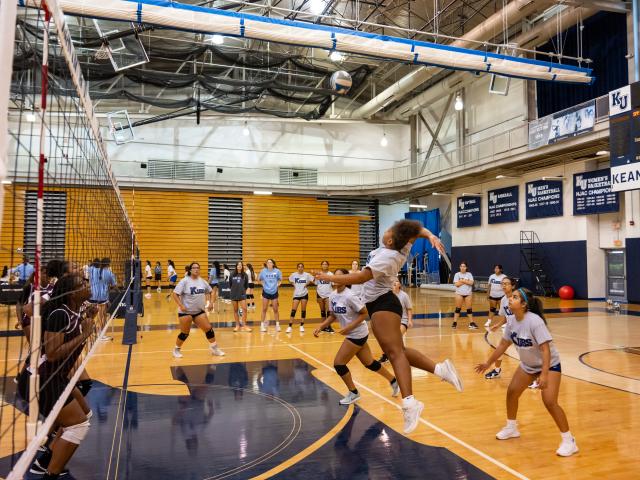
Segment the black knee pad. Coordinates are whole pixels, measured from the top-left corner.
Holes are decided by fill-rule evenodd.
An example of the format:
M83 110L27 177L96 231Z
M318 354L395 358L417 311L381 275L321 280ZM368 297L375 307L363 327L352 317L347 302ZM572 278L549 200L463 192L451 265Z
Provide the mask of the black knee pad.
M456 307L455 309L455 313L459 314L461 312L461 308L460 307Z
M249 299L253 299L254 297L254 295L252 294L248 294L247 297Z
M370 370L375 372L379 370L382 366L380 362L376 360L374 360L371 364L366 366L366 368Z
M328 317L327 316L327 312L325 311L321 311L320 314L321 312L321 317L324 318Z
M467 315L471 315L473 314L473 310L474 309L470 308L466 310Z
M207 339L211 339L215 337L215 334L213 328L210 329L210 330L205 333Z
M306 318L306 310L302 310L301 313L301 318L304 319Z
M347 366L345 365L334 365L334 367L336 371L341 377L349 373L349 370Z
M490 310L491 313L495 314L497 313L497 309L495 307L491 307Z
M190 333L182 333L182 332L178 334L178 339L182 340L180 341L184 341L188 338L189 334Z
M83 380L79 380L76 385L78 389L85 398L91 389L93 382L91 379L87 379Z
M297 310L293 309L291 311L290 317L293 318L295 317L296 311Z

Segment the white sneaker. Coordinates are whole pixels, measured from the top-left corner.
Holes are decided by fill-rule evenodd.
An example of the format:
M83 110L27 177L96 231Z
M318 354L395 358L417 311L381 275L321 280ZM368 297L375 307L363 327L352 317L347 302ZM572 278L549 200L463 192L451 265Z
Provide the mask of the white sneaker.
M402 409L404 421L404 433L408 434L415 430L417 426L419 419L424 407L423 403L417 400L413 400L415 401L408 407Z
M454 365L448 358L446 360L436 365L436 375L440 376L442 380L447 382L454 386L459 392L462 392L464 388L462 379L458 375Z
M396 397L399 395L400 391L400 389L397 381L396 381L391 384L392 393L391 395L392 397Z
M223 356L225 355L225 351L224 353L217 345L210 347L210 348L212 355L217 356Z
M292 327L290 326L286 329L285 333L287 333L287 334L292 332Z
M496 434L496 438L500 440L506 440L510 438L516 438L520 437L520 432L518 431L517 426L506 425Z
M564 457L568 457L578 452L579 450L575 441L575 438L573 438L569 441L563 440L560 445L556 452L560 456Z
M303 333L305 330L304 326L300 325L299 329L300 333Z
M261 324L260 331L263 332L267 332L267 327L265 323L266 322L262 322Z
M539 388L539 384L538 384L537 380L534 380L529 386L528 388L533 389L537 389Z
M353 403L360 399L360 395L358 392L357 394L350 391L349 392L345 397L340 400L339 399L339 404L342 405L348 405Z
M280 332L281 330L281 328L279 322L276 322L275 328L276 332Z
M174 347L173 352L172 352L174 357L177 358L182 358L183 356L183 355L178 347Z
M156 289L158 293L161 293L161 288L159 287Z
M491 324L492 323L490 319L487 319L487 320L484 325L485 327L489 327Z

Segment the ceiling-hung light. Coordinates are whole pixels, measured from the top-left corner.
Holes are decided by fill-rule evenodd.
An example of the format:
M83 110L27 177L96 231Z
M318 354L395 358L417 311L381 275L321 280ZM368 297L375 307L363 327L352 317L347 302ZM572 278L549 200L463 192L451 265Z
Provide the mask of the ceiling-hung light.
M34 111L33 110L29 110L25 112L25 120L28 122L32 123L36 121L36 115Z
M384 133L382 138L380 142L380 146L385 147L389 146L388 145L388 140L386 136L386 133Z
M312 13L318 15L322 14L324 11L326 7L326 3L322 0L310 0L309 4L309 8L311 12Z
M272 195L272 192L270 191L261 190L260 190L253 191L253 194L256 195Z
M410 204L409 206L410 208L423 209L427 209L428 207L427 205L415 204Z
M250 131L248 127L247 122L245 122L244 125L242 132L243 136L248 137L250 135Z
M335 50L331 52L329 58L334 62L340 62L344 59L343 54L338 51Z
M214 44L218 45L222 45L224 42L224 38L223 36L218 34L214 34L211 38L211 42Z
M454 108L456 111L460 111L463 110L464 106L464 105L461 94L459 92L456 96L455 102L454 104Z
M610 152L606 150L601 150L596 152L596 156L604 156L609 155Z

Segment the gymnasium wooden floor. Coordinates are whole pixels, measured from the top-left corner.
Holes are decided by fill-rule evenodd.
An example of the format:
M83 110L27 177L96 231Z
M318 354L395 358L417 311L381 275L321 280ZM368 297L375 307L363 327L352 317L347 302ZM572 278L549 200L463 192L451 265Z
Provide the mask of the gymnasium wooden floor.
M437 360L452 358L466 385L462 394L432 375L414 371L414 394L426 404L421 423L409 437L403 436L399 401L390 397L385 380L353 360L349 365L362 396L355 408L340 407L336 401L347 391L332 367L333 357L344 338L336 334L314 338L312 332L320 314L316 302L309 302L306 333L285 334L292 289L281 289L282 332L260 333L256 323L252 333L233 333L230 326L231 306L220 302L210 317L225 357L211 357L202 333L193 330L183 348L184 358L176 360L171 355L177 327L175 306L154 290L151 299L145 301L146 315L138 320L141 330L135 346L121 346L122 320L115 321L114 342L106 342L89 364L89 373L97 382L89 397L96 415L88 438L69 465L73 474L80 479L312 478L423 478L640 479L640 308L632 306L620 313L607 312L602 302L546 300L550 327L562 359L563 377L560 398L581 451L568 459L555 456L560 437L536 390L527 390L521 398L519 419L521 438L498 442L494 435L505 423L505 391L517 361L508 357L503 364L503 377L491 381L473 373L473 366L486 358L500 335L468 330L463 317L456 332L450 329L453 294L413 289L409 291L414 302L415 326L408 332L408 344ZM9 362L18 355L20 336L9 339ZM476 294L474 311L487 312L483 296ZM0 473L4 476L9 446L4 442ZM369 341L375 354L381 351L372 336ZM258 311L249 313L249 321L259 320ZM3 416L9 415L12 405L3 405ZM482 326L486 314L475 317ZM1 325L9 333L14 325Z

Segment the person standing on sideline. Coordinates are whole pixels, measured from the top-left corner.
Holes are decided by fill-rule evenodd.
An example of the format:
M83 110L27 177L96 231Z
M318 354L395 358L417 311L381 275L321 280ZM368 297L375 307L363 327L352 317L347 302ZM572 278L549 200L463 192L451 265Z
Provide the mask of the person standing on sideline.
M406 347L406 333L409 328L413 327L413 309L411 300L409 296L402 288L400 280L396 279L393 283L393 292L398 298L402 306L402 313L400 329L401 329L403 343ZM388 361L387 356L383 353L378 362L384 363Z
M541 301L529 289L519 288L513 292L509 300L509 307L514 315L508 320L502 340L493 353L485 363L476 365L475 369L477 373L483 373L499 358L504 354L509 346L513 343L520 357L520 366L516 370L507 390L507 425L495 435L497 439L502 440L521 437L517 426L518 401L521 395L538 375L539 388L542 392L542 401L559 429L561 436L561 442L556 454L565 458L579 452L575 439L571 433L565 411L557 404L562 374L560 359L547 326Z
M254 290L255 286L256 277L254 269L251 263L247 263L247 267L245 271L247 275L248 279L248 287L246 292L247 294L247 308L255 311L255 306L253 290Z
M109 290L116 285L116 278L110 268L110 259L105 257L100 260L96 259L89 269L89 281L91 292L89 302L97 306L97 324L99 332L103 329L107 318L107 309L109 301ZM102 336L100 340L110 340L110 337Z
M494 267L494 273L489 277L487 293L489 304L489 313L488 318L485 324L485 327L489 327L493 322L494 315L497 314L497 309L500 305L500 302L504 295L504 292L502 286L502 280L507 277L503 272L503 266L497 263Z
M168 263L167 272L168 279L169 283L170 292L165 299L169 300L171 298L173 289L174 289L178 276L176 271L174 262L170 259L166 262Z
M35 268L29 262L29 258L26 254L23 257L23 262L12 269L12 273L17 277L17 283L23 285L24 285L33 273Z
M236 266L230 277L230 297L232 304L233 312L236 325L233 330L235 332L242 331L249 332L253 330L246 325L247 319L247 315L246 292L248 284L248 279L245 270L243 262L239 261Z
M315 275L317 279L330 280L336 285L365 284L361 298L365 304L371 319L371 325L377 340L392 364L402 395L402 408L405 434L411 433L417 426L424 404L413 397L411 368L412 366L434 374L451 384L459 391L463 391L463 382L458 376L453 364L448 358L439 364L415 349L404 347L400 329L402 306L398 298L392 291L393 282L406 261L415 240L419 238L428 239L433 247L444 255L444 248L439 239L419 222L410 220L400 220L384 232L380 247L370 252L367 264L362 271L348 275L332 276L319 272Z
M473 296L472 292L474 283L473 275L469 272L467 263L464 260L460 265L460 271L454 275L455 295L455 308L454 319L451 328L456 329L462 307L464 304L469 320L469 326L468 328L473 330L479 328L473 320L472 300Z
M204 332L210 347L211 354L215 356L222 356L226 354L218 347L214 331L205 312L205 308L211 311L212 307L211 298L211 288L207 282L200 277L200 264L194 261L190 266L189 275L181 279L171 294L179 309L178 316L180 327L180 332L177 337L173 353L174 358L182 358L181 347L188 337L190 333L191 324L193 323Z
M286 333L292 333L293 320L294 321L298 306L301 305L301 313L300 332L304 333L304 324L306 317L306 308L308 300L308 286L313 283L314 277L310 274L304 271L304 263L297 263L297 271L291 274L289 278L289 281L294 287L293 299L289 323Z
M208 280L209 284L212 289L212 293L211 295L212 301L215 305L217 303L218 295L219 280L220 266L219 262L215 261L211 264L208 276Z
M162 270L161 263L157 260L154 270L154 279L156 283L157 291L159 294L161 291L161 278Z
M152 274L152 270L151 263L148 259L146 262L145 269L145 277L147 290L147 294L144 296L148 299L151 298L151 282L153 278Z
M266 318L269 303L272 307L274 316L276 333L280 331L279 317L278 290L282 280L282 273L277 267L274 259L269 259L264 263L264 267L258 276L258 280L262 285L262 295L261 332L267 332L269 322Z

